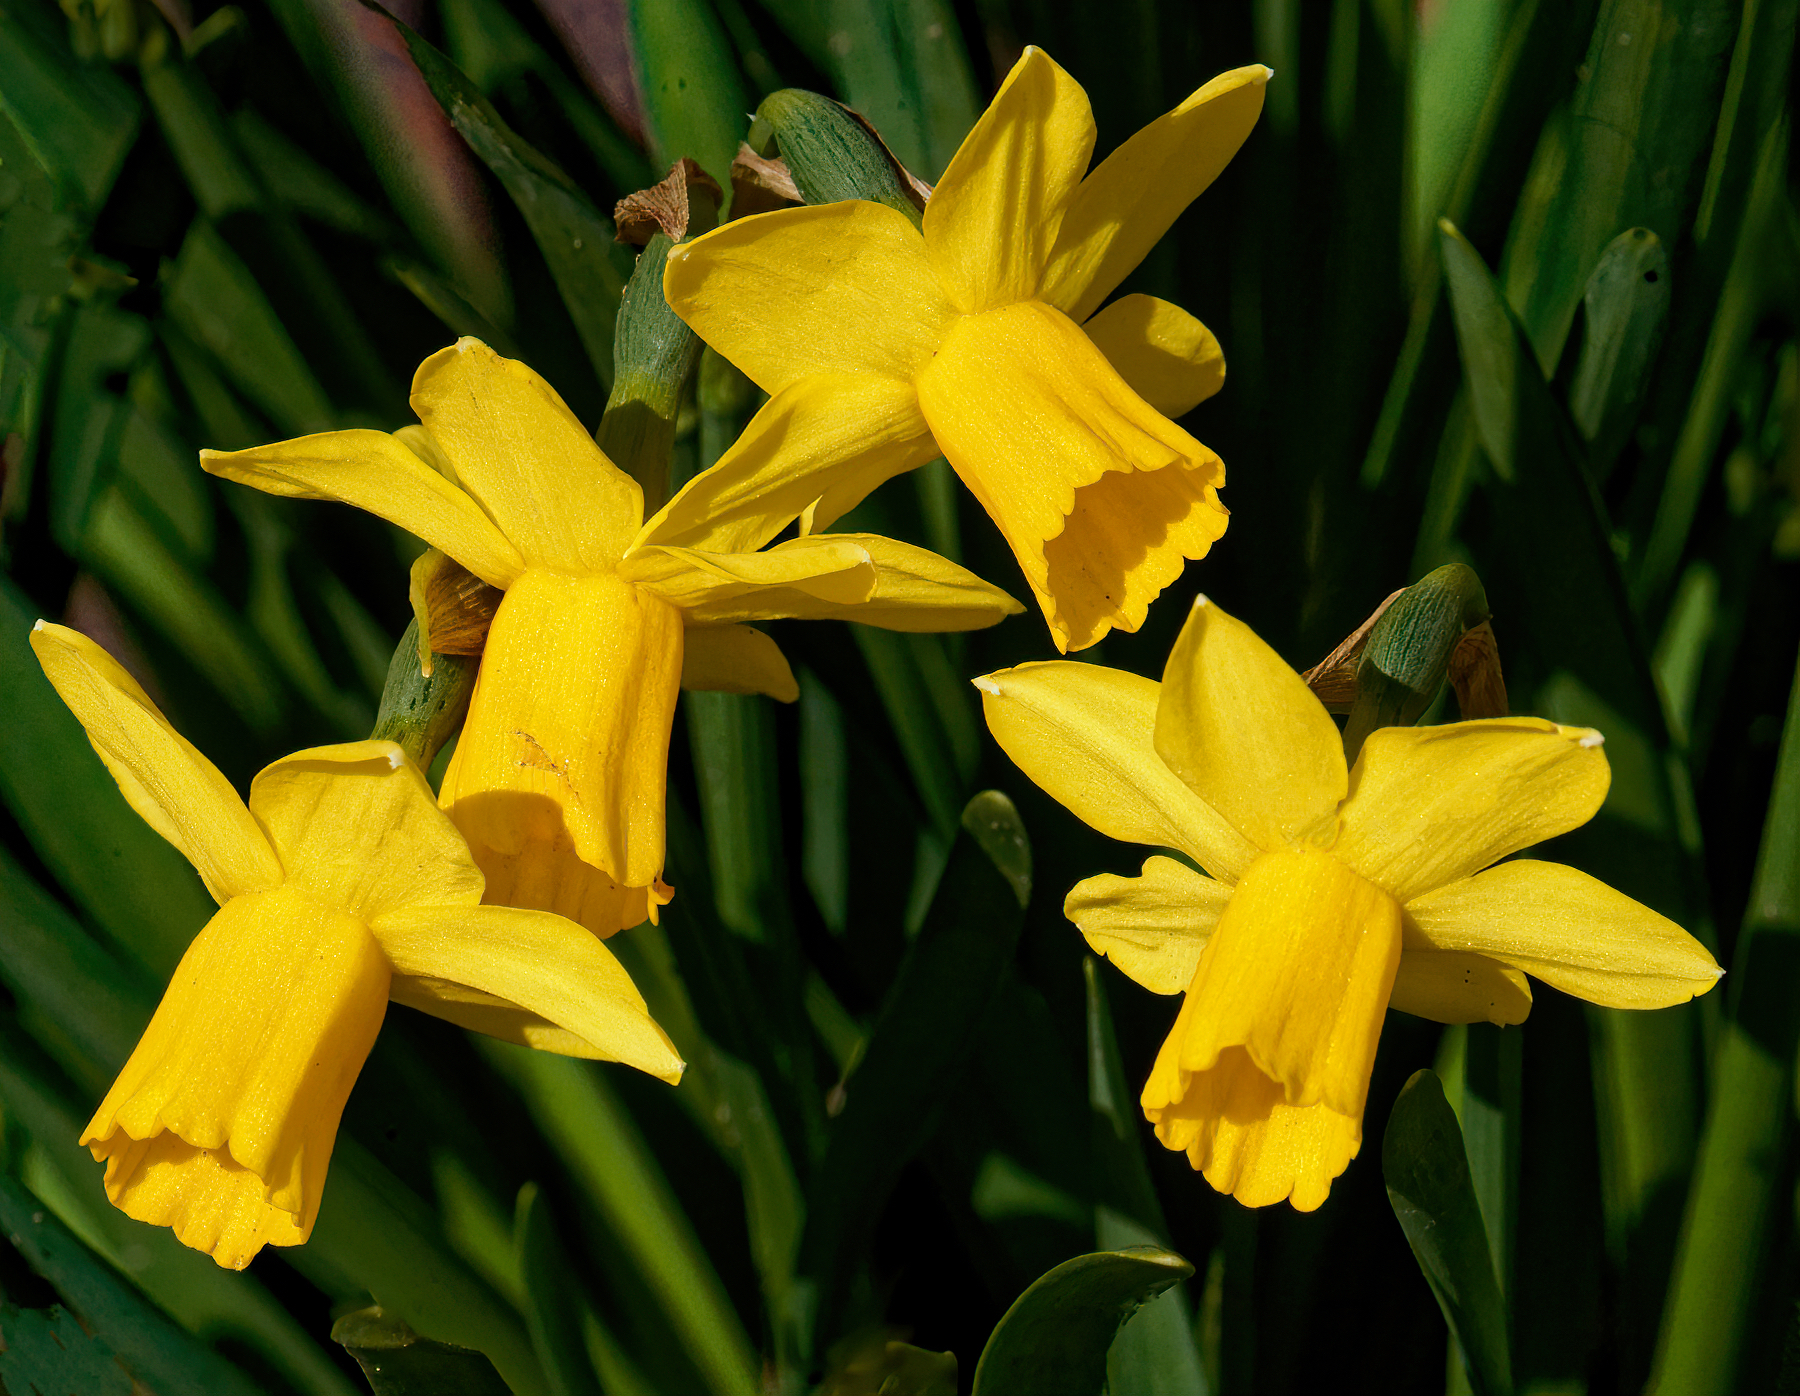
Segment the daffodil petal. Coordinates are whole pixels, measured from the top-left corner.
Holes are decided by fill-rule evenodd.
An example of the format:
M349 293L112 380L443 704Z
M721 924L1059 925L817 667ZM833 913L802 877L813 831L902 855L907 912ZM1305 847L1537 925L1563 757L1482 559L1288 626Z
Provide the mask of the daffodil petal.
M1132 390L1157 411L1170 418L1179 417L1219 391L1225 382L1225 359L1216 337L1198 319L1179 307L1150 295L1132 294L1111 303L1083 324L1082 328Z
M1409 921L1404 924L1403 949L1389 1004L1391 1008L1444 1024L1487 1022L1508 1027L1526 1021L1533 999L1524 973L1483 955L1438 949L1423 941Z
M699 549L654 545L638 548L620 565L620 576L705 624L745 618L745 600L773 589L796 591L820 601L852 606L870 597L875 583L874 566L866 551L854 542L834 535L794 539L761 552L722 553Z
M577 572L611 570L641 524L643 501L639 484L605 457L589 432L544 379L524 363L502 357L480 341L466 337L422 362L415 374L410 397L413 408L461 482L529 562ZM438 545L492 582L452 546Z
M1025 609L1004 592L933 552L875 534L829 534L798 541L837 541L854 545L867 557L874 578L869 592L858 599L838 599L811 589L773 587L745 594L734 602L710 609L709 618L725 620L796 618L849 620L890 630L908 632L956 632L988 627Z
M1471 721L1432 727L1378 729L1367 738L1350 779L1334 854L1404 903L1472 874L1525 847L1580 827L1599 810L1611 777L1599 732L1524 717Z
M170 1228L183 1245L211 1256L222 1269L243 1270L265 1245L294 1246L307 1242L311 1227L292 1212L267 1202L264 1179L235 1161L227 1150L199 1148L166 1131L140 1142L121 1132L89 1148L95 1159L106 1164L104 1188L110 1201L133 1220ZM336 1138L333 1132L312 1150L322 1173Z
M766 694L782 702L795 702L799 695L798 686L788 662L775 641L766 633L744 624L688 626L685 632L681 687L686 690Z
M1712 989L1723 973L1706 947L1675 923L1583 872L1561 864L1522 859L1511 861L1422 895L1405 905L1409 931L1434 948L1490 957L1577 997L1613 1008L1652 1009L1683 1003Z
M516 1005L579 1036L607 1058L627 1064L672 1083L679 1080L684 1065L666 1035L656 1025L629 975L599 940L572 921L547 912L495 906L411 906L376 917L369 927L398 974L461 983Z
M899 211L871 202L849 201L779 210L738 219L670 250L663 281L668 304L693 330L771 395L815 373L867 373L907 380L931 354L953 310L937 283L918 229Z
M1080 184L1062 220L1038 294L1078 320L1084 320L1137 265L1193 200L1211 184L1240 148L1261 113L1264 85L1272 73L1261 65L1251 65L1216 76L1174 109L1127 139Z
M689 481L642 530L635 546L659 545L699 547L721 552L749 552L762 547L824 494L850 481L867 481L866 491L894 475L924 464L940 453L921 414L912 383L870 374L819 374L796 382L770 399L716 464Z
M957 151L926 205L923 224L926 251L940 282L957 310L970 313L1035 297L1065 213L1087 169L1096 136L1091 108L1083 88L1038 48L1028 47Z
M1193 1015L1178 1060L1183 1071L1210 1071L1227 1048L1243 1047L1261 1072L1284 1087L1287 1104L1305 1106L1322 1103L1342 1115L1361 1116L1381 1027L1401 953L1402 933L1399 906L1391 897L1324 852L1295 848L1266 853L1244 872L1204 949L1188 997Z
M1225 472L1216 455L1137 396L1078 325L1047 305L1028 301L957 319L916 382L920 407L943 453L1001 530L1038 598L1060 649L1078 650L1094 643L1112 628L1138 629L1153 599L1224 532L1228 515L1216 496Z
M1262 849L1279 849L1329 814L1345 792L1348 780L1339 733L1329 714L1291 667L1247 626L1203 597L1198 598L1166 663L1156 720L1155 748L1163 759L1196 793Z
M1025 775L1096 830L1118 840L1179 849L1228 885L1235 882L1259 850L1167 768L1152 744L1159 687L1155 681L1128 672L1072 661L1033 662L978 678L986 721L996 741Z
M1287 1104L1281 1086L1260 1072L1242 1047L1229 1049L1212 1069L1188 1075L1174 1063L1187 1015L1187 1006L1161 1052L1144 1094L1144 1110L1165 1147L1187 1153L1191 1164L1217 1190L1252 1208L1288 1202L1299 1212L1316 1210L1327 1198L1331 1185L1361 1149L1361 1114L1347 1115L1322 1104L1303 1107ZM1170 1083L1180 1080L1179 1092L1165 1099Z
M643 589L614 576L575 577L531 570L508 591L492 623L465 725L438 796L489 876L488 900L498 899L487 854L527 859L507 879L532 890L534 900L555 891L538 874L553 872L568 852L624 888L650 888L662 870L667 755L682 659L681 613ZM591 927L609 935L618 925Z
M39 620L29 638L47 678L85 730L91 744L133 809L196 868L211 895L221 904L237 894L269 889L281 881L282 869L276 853L232 786L210 761L173 729L136 681L98 644L76 631Z
M339 501L365 510L398 525L457 560L487 583L507 587L525 566L519 550L471 496L388 433L357 429L313 435L234 452L201 451L201 464L207 472L278 496Z
M252 782L249 807L281 856L288 883L364 919L390 909L422 901L432 904L477 903L484 883L460 835L441 811L423 775L394 742L368 740L300 751L267 766Z
M1182 993L1191 983L1205 944L1230 897L1230 888L1168 857L1156 856L1144 862L1141 876L1133 878L1106 874L1085 879L1071 890L1064 901L1064 915L1080 929L1092 951L1111 960L1126 975L1155 994Z
M290 885L228 901L189 947L147 1029L81 1138L97 1158L108 1160L107 1191L121 1207L135 1195L138 1216L175 1227L183 1239L237 1269L253 1255L238 1252L265 1224L261 1203L288 1213L302 1240L315 1219L341 1109L383 1022L390 978L387 962L364 922ZM154 1145L164 1135L176 1136L188 1149ZM227 1159L259 1180L254 1188L226 1163ZM217 1156L216 1166L195 1157L200 1150Z
M582 1037L500 997L447 980L424 976L395 975L390 986L391 1001L499 1040L560 1055L593 1060L612 1060Z

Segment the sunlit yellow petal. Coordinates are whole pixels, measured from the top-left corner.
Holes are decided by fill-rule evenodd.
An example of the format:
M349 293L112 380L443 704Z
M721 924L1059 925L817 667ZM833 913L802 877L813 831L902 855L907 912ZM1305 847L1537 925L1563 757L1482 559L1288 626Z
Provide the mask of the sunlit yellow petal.
M925 245L937 277L959 311L974 312L1035 297L1065 213L1090 160L1096 135L1090 105L1083 89L1038 48L1028 47L951 161L927 205L924 217Z
M249 806L280 854L289 885L303 888L324 902L365 919L409 904L476 904L484 884L459 833L440 809L422 774L394 742L369 740L300 751L266 767L253 780Z
M638 543L698 547L724 552L751 551L765 545L828 490L853 481L865 492L894 475L926 463L938 454L910 383L868 374L819 374L791 385L767 402L717 463L688 482L642 530Z
M1484 956L1431 948L1407 921L1400 963L1389 1003L1391 1008L1442 1023L1488 1022L1498 1025L1514 1025L1526 1021L1532 1002L1531 990L1523 972Z
M793 590L822 601L851 606L870 597L875 583L875 568L866 551L854 542L834 535L797 538L760 552L724 553L690 548L650 545L638 548L620 565L620 576L676 607L699 624L742 619L746 611L740 603L746 597L770 589Z
M809 589L774 587L747 593L734 602L707 608L706 616L719 619L838 618L903 632L951 632L985 628L1025 609L1006 593L931 551L876 534L813 535L808 541L834 540L855 545L868 559L874 576L870 591L858 600L839 600Z
M735 220L669 252L663 287L670 306L695 332L771 395L814 373L869 373L908 381L929 356L953 311L933 274L919 230L900 212L871 202L850 201L784 209Z
M606 571L612 567L638 529L642 516L642 492L635 480L611 463L552 387L526 364L500 356L480 341L466 337L422 362L414 376L410 403L462 483L529 562L575 571ZM449 544L437 544L483 576Z
M1580 998L1615 1008L1652 1009L1685 1002L1710 990L1723 973L1704 946L1675 923L1581 871L1556 863L1517 859L1438 888L1407 903L1408 929L1434 947L1491 957Z
M1215 336L1200 321L1178 306L1148 295L1132 294L1111 303L1081 326L1127 384L1155 410L1173 419L1182 415L1223 388L1226 370L1223 352Z
M486 880L485 904L547 911L574 921L603 938L657 918L661 907L671 902L673 890L658 876L646 885L624 885L578 855L566 826L554 838L521 840L516 851L502 852L478 841L470 850Z
M663 869L666 761L682 662L682 622L678 610L615 576L572 577L533 570L509 589L493 621L465 726L443 781L439 800L466 837L489 882L487 896L558 911L570 854L623 889L614 907L643 908ZM590 919L607 900L585 876L571 893L584 924L604 935L621 928Z
M390 986L390 1002L419 1010L475 1032L526 1047L589 1060L608 1060L612 1058L578 1035L504 999L467 986L427 976L395 975Z
M209 473L280 496L340 501L371 512L403 528L451 556L489 584L507 587L524 566L522 554L471 496L388 433L359 429L319 434L233 452L201 451L201 464Z
M571 920L542 911L493 906L439 908L414 906L376 917L370 927L397 973L452 981L504 999L580 1036L608 1058L631 1065L670 1082L678 1081L684 1066L672 1044L652 1019L629 975L600 941Z
M688 626L685 632L681 687L686 690L765 694L783 702L795 702L800 694L792 670L776 642L767 633L742 624Z
M183 1239L238 1269L267 1239L286 1244L304 1239L316 1216L332 1143L345 1101L383 1020L389 985L389 963L363 922L290 885L229 900L189 947L142 1039L82 1137L97 1158L106 1158L108 1195L135 1216L175 1227ZM289 1235L259 1204L287 1213L298 1236Z
M1169 770L1152 746L1159 684L1135 674L1070 660L1028 663L978 678L986 721L997 742L1023 773L1096 830L1123 841L1180 849L1226 884L1233 883L1256 856L1258 849Z
M1058 645L1065 651L1090 646L1112 628L1138 629L1152 600L1223 533L1228 515L1216 496L1225 474L1217 456L1134 394L1090 339L1065 315L1039 303L1022 303L958 319L917 381L919 403L942 452L999 526L1036 593Z
M1192 201L1217 177L1245 140L1260 114L1269 68L1253 65L1216 76L1177 107L1127 139L1083 181L1064 215L1039 294L1079 320L1086 318L1142 259Z
M1260 1207L1287 1201L1299 1212L1315 1210L1327 1198L1331 1184L1361 1149L1361 1114L1346 1115L1321 1104L1301 1108L1286 1103L1281 1086L1260 1073L1243 1048L1229 1048L1210 1071L1184 1073L1175 1062L1188 1014L1187 1005L1163 1048L1143 1096L1145 1112L1164 1146L1184 1152L1212 1186L1247 1206ZM1179 1081L1175 1095L1166 1093Z
M1198 1073L1213 1068L1226 1048L1243 1047L1260 1072L1282 1085L1289 1105L1325 1104L1342 1115L1361 1116L1381 1026L1401 952L1401 916L1397 902L1324 852L1295 848L1262 854L1241 877L1203 952L1188 997L1192 1015L1178 1059L1181 1070Z
M1159 995L1180 993L1190 985L1206 942L1231 895L1229 887L1165 856L1148 858L1138 878L1103 874L1076 884L1064 901L1064 915L1076 924L1095 953L1109 958L1125 975Z
M1260 848L1278 849L1327 816L1346 792L1347 776L1340 736L1331 718L1297 673L1247 626L1201 596L1194 605L1165 667L1155 730L1155 748L1171 769Z
M277 856L232 786L210 761L175 731L133 678L104 649L77 631L38 620L29 640L52 685L84 728L92 745L134 810L193 864L216 901L275 886L283 875Z
M1353 770L1335 855L1404 902L1478 871L1520 849L1583 825L1600 808L1611 777L1598 732L1533 718L1505 718L1417 728L1383 727L1370 735Z

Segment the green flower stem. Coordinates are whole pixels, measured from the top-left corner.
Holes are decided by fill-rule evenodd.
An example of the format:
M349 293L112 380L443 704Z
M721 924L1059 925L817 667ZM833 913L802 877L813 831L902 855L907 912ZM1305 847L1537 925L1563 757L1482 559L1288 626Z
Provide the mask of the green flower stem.
M418 621L410 622L393 654L375 723L371 731L372 739L397 741L422 771L428 769L444 742L459 729L467 710L479 665L478 656L434 654L432 675L422 675L418 655Z

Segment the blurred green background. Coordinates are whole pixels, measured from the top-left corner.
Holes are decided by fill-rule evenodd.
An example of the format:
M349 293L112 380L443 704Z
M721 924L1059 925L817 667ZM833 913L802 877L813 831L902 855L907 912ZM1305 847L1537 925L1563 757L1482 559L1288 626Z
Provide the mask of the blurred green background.
M1471 1387L1383 1188L1381 1130L1408 1074L1435 1063L1456 1112L1501 1294L1510 1374L1477 1371L1475 1389L1614 1394L1800 1391L1793 1060L1800 1035L1800 349L1800 233L1790 129L1797 0L1281 0L1177 6L1130 0L410 0L387 7L437 52L354 0L7 0L0 12L0 865L2 1382L17 1391L48 1373L86 1393L364 1390L331 1321L375 1298L420 1331L482 1349L520 1394L968 1390L989 1331L1032 1280L1075 1255L1153 1241L1196 1268L1123 1328L1108 1357L1114 1393L1437 1392ZM1135 1094L1176 1009L1086 956L1060 902L1075 879L1140 864L1031 788L985 737L969 676L1051 652L1036 614L952 640L797 622L773 627L801 678L801 702L685 694L672 758L668 913L612 941L692 1067L683 1086L494 1045L396 1008L350 1102L314 1240L234 1275L110 1209L77 1135L210 905L192 871L129 811L29 657L29 622L58 618L107 642L234 782L297 746L365 736L407 608L412 540L351 509L272 498L203 476L194 455L345 425L400 426L412 367L459 333L530 361L591 424L606 403L614 312L633 262L604 215L686 153L722 181L759 98L784 85L832 93L868 117L910 169L935 179L1024 43L1045 47L1092 97L1101 154L1219 71L1254 61L1275 69L1262 121L1237 159L1126 284L1190 308L1221 338L1228 386L1183 422L1227 461L1231 531L1128 635L1081 657L1154 675L1201 587L1306 668L1396 589L1446 560L1469 561L1485 580L1514 709L1603 728L1615 784L1600 819L1550 850L1683 923L1732 971L1718 994L1653 1015L1590 1009L1544 988L1523 1029L1453 1029L1390 1014L1359 1157L1316 1214L1240 1209L1154 1143ZM1011 554L941 463L887 486L847 521L930 544L1025 598ZM708 354L675 445L678 475L713 460L755 407L748 383ZM966 800L992 786L1015 800L1037 872L1021 917L1017 857L958 832ZM890 1338L957 1355L961 1372L853 1373Z

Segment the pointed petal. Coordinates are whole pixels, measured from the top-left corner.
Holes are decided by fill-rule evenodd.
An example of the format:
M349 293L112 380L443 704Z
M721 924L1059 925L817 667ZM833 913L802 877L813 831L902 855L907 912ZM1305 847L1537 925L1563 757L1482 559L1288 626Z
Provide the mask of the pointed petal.
M1064 915L1078 926L1093 952L1108 958L1131 979L1157 994L1179 994L1191 984L1206 942L1231 895L1229 887L1165 856L1148 858L1138 878L1104 874L1079 882L1065 898Z
M1183 211L1223 170L1248 136L1262 109L1264 84L1273 73L1261 65L1252 65L1216 76L1177 107L1125 141L1082 182L1062 221L1039 294L1078 320L1086 319L1139 263Z
M652 1019L629 975L601 942L574 922L546 912L493 906L409 907L375 918L370 927L398 974L463 984L513 1004L577 1035L608 1060L620 1061L672 1083L679 1080L684 1066L672 1044Z
M698 623L726 622L746 618L745 599L770 590L793 592L820 602L853 605L868 598L875 584L874 568L868 553L854 542L832 535L794 539L761 552L723 553L690 548L653 545L637 548L620 566L620 577L676 607Z
M1225 359L1216 337L1200 321L1178 306L1148 295L1136 294L1117 299L1081 326L1125 382L1155 410L1172 419L1181 416L1220 390L1225 382Z
M368 740L300 751L266 767L253 781L249 805L281 856L289 884L304 889L329 904L364 919L409 904L477 903L484 883L460 835L438 807L425 777L394 742Z
M1091 107L1082 88L1039 49L1028 46L950 162L926 206L923 225L926 249L940 282L958 310L971 313L1035 297L1065 213L1087 169L1096 136Z
M1407 903L1408 929L1434 949L1491 957L1577 997L1614 1008L1651 1009L1682 1003L1709 991L1724 973L1703 945L1673 922L1583 872L1561 864L1520 859L1441 887Z
M570 854L624 890L655 887L663 865L667 754L682 662L682 620L675 608L614 575L580 577L530 570L508 591L493 621L465 725L438 796L489 877L488 902L503 898L491 859L520 859L505 880L540 905L562 906L556 889ZM581 887L567 893L585 908L600 892L581 875ZM593 925L603 935L620 927Z
M1341 1115L1361 1116L1378 1040L1401 952L1401 911L1392 898L1325 853L1292 848L1263 854L1243 876L1205 947L1188 995L1193 1015L1178 1061L1185 1072L1209 1071L1228 1048L1243 1047L1260 1072L1284 1086L1286 1103L1301 1107L1322 1102Z
M513 1044L560 1055L595 1060L612 1059L578 1035L504 999L461 984L428 976L395 975L390 986L390 1001L442 1019L466 1029Z
M978 678L986 721L997 742L1024 774L1092 827L1117 840L1181 849L1219 880L1233 884L1258 853L1254 846L1167 768L1152 746L1159 685L1132 673L1071 661L1033 662Z
M1166 665L1155 727L1155 749L1175 772L1260 848L1279 849L1328 815L1344 795L1348 779L1338 730L1327 712L1293 669L1248 627L1201 596L1194 605Z
M866 373L907 381L931 355L953 311L937 282L918 229L900 212L871 202L850 201L770 212L736 220L670 250L663 285L669 305L693 330L771 395L815 373Z
M1487 1022L1508 1027L1526 1021L1533 999L1524 973L1483 955L1436 949L1423 940L1408 919L1404 924L1403 950L1388 1007L1444 1024Z
M389 986L388 962L363 922L290 885L233 898L217 913L186 952L148 1028L81 1138L97 1158L107 1159L107 1194L132 1215L175 1228L185 1243L210 1252L223 1264L239 1269L265 1240L288 1244L305 1239L316 1216L335 1134L346 1099L383 1021ZM267 1216L270 1207L286 1215L287 1221Z
M917 394L910 383L874 375L822 374L798 381L771 398L717 463L688 482L642 530L635 546L660 545L701 547L720 552L752 552L770 541L823 494L850 478L869 479L868 490L895 474L921 466L940 453L918 408Z
M1533 718L1505 718L1419 728L1381 728L1369 736L1351 776L1334 854L1404 903L1474 873L1520 849L1579 827L1596 814L1608 790L1610 775L1599 732Z
M1203 557L1225 529L1227 513L1216 497L1225 473L1217 456L1135 394L1087 336L1063 314L1040 303L1024 303L957 320L916 382L920 406L943 453L1002 531L1038 597L1060 649L1084 649L1114 627L1137 630L1155 596L1180 574L1186 559Z
M450 555L490 585L507 587L525 565L520 553L471 496L388 433L359 429L318 434L235 452L201 451L201 465L209 473L280 496L341 501L384 518Z
M798 700L799 690L790 666L775 641L766 633L744 624L690 625L685 630L681 686L684 690L765 694L787 704Z
M711 621L761 620L787 618L842 619L902 632L950 632L986 628L1024 609L1007 594L931 551L874 534L819 534L788 542L755 557L765 557L809 544L853 547L864 557L870 582L861 596L837 595L819 584L765 586L734 597L719 597L687 613Z
M1187 1152L1190 1162L1216 1190L1254 1208L1288 1201L1297 1211L1314 1211L1327 1199L1331 1185L1361 1149L1361 1114L1346 1115L1321 1104L1301 1108L1286 1103L1281 1086L1261 1073L1242 1048L1230 1048L1210 1070L1192 1074L1181 1071L1176 1059L1189 1015L1187 1005L1159 1056L1143 1096L1144 1110L1165 1147Z
M460 481L529 562L575 572L609 571L625 549L642 520L642 492L636 481L609 461L553 388L526 364L502 357L480 341L466 337L422 362L412 382L411 404ZM439 545L482 576L481 571L449 545Z
M96 643L76 631L39 620L29 639L50 683L86 731L90 742L134 810L193 864L214 899L221 903L238 894L265 890L280 883L283 870L275 852L230 783L196 748L177 733L132 677Z

